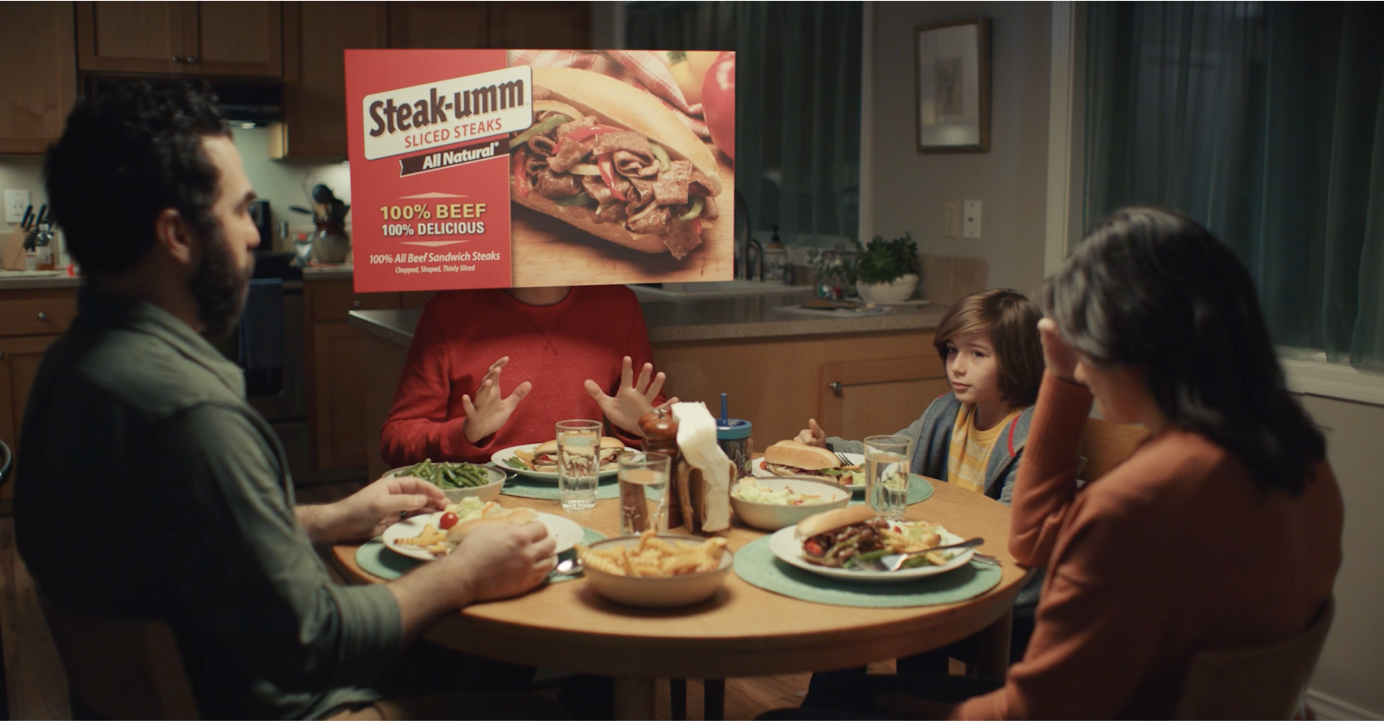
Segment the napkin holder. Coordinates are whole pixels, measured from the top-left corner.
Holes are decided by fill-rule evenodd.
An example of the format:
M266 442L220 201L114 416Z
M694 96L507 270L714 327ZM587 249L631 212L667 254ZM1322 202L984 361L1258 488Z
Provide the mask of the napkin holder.
M668 410L659 409L646 414L640 418L640 426L644 433L642 449L647 452L661 452L670 455L670 475L668 509L670 531L679 529L692 534L703 534L710 533L702 530L707 520L706 493L706 482L701 470L692 465L683 455L677 444L678 422Z

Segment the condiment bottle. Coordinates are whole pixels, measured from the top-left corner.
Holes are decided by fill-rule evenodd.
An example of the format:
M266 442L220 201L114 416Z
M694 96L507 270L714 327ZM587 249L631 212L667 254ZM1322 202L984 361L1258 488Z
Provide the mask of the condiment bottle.
M787 262L787 252L778 235L778 227L777 225L772 227L774 231L769 244L763 249L764 281L769 282L773 281L784 282L788 281L789 270Z
M670 480L668 490L668 500L669 528L675 528L684 525L680 490L676 480L681 461L680 450L677 443L678 422L673 417L671 411L659 408L644 414L638 422L644 434L641 444L642 449L646 452L659 452L668 454L670 458Z

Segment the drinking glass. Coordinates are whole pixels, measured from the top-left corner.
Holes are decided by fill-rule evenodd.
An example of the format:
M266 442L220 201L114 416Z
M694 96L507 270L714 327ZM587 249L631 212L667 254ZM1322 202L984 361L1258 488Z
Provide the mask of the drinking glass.
M559 497L563 510L571 512L591 510L595 505L599 474L598 453L602 427L601 421L578 419L557 422L556 427L558 462Z
M866 484L866 492L869 505L881 516L893 520L901 520L906 510L908 490L908 480L912 441L907 436L870 436L864 439Z
M627 452L620 455L618 462L618 478L621 513L621 535L634 536L651 529L660 534L668 531L668 494L671 458L667 453L649 452Z

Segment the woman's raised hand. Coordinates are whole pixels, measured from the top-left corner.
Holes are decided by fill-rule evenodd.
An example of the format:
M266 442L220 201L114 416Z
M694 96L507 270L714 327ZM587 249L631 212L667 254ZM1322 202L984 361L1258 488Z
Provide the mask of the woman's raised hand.
M1075 369L1078 362L1076 351L1071 348L1062 337L1055 321L1049 318L1043 318L1038 323L1045 363L1048 373L1058 378L1069 381L1075 381Z

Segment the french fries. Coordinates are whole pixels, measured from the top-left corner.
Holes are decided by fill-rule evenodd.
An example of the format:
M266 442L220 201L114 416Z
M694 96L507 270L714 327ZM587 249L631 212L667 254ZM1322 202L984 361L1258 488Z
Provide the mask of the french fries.
M575 547L577 555L586 567L613 575L640 577L669 577L715 570L720 564L727 541L723 538L712 538L698 544L670 543L651 530L643 533L636 544L617 546L598 550L579 544Z

